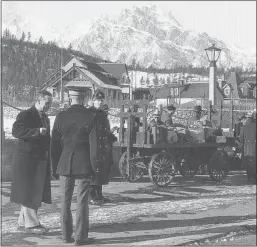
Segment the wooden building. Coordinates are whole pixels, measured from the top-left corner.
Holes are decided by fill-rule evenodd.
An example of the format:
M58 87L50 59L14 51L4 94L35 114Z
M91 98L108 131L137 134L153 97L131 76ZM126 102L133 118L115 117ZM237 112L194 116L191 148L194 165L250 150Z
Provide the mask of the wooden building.
M127 92L123 89L129 86L129 80L127 68L125 64L106 63L94 63L83 61L77 58L73 58L64 66L49 77L44 84L42 88L50 91L53 95L54 100L60 99L61 88L63 88L63 98L65 102L68 97L67 91L65 89L67 85L72 86L77 86L81 88L86 91L86 95L87 99L91 99L92 96L95 92L97 90L104 92L106 99L106 103L111 107L118 104L119 101L127 97Z

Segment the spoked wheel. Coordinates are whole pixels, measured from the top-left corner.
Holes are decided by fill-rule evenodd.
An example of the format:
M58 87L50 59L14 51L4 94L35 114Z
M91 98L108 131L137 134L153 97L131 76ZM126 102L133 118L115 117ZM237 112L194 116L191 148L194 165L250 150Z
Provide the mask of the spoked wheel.
M129 176L126 174L128 162L127 164L127 151L125 151L122 155L119 162L119 168L120 174L123 179L123 180L131 182L135 182L139 180L144 174L144 169L141 168L136 165L139 165L144 166L144 164L138 164L136 163L130 164L129 171ZM134 156L131 152L131 157L132 159L135 155Z
M220 150L217 150L213 155L210 160L210 162L208 166L208 172L211 179L219 182L223 180L227 177L229 170L229 164L227 155L224 151Z
M148 169L149 176L152 183L159 187L165 187L171 183L173 178L176 174L176 162L174 157L170 154L166 152L161 152L163 153L156 154L153 156L149 164Z
M192 159L193 158L188 157L186 158L181 159L179 169L180 174L184 177L192 177L196 175L197 171L197 170Z

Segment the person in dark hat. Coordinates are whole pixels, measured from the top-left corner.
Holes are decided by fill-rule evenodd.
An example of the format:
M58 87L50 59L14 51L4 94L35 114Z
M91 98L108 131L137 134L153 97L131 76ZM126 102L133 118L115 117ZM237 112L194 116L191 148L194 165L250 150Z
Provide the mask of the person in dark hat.
M193 116L190 117L188 123L188 125L193 125L195 122L200 120L201 118L202 110L203 112L201 105L196 105L195 107L194 105L193 112Z
M246 118L244 113L237 121L234 126L234 135L236 138L239 137L241 129Z
M176 110L176 107L172 105L168 105L166 109L166 113L163 112L161 116L161 121L168 127L174 127L173 120L172 118Z
M243 159L242 157L244 168L246 169L248 180L252 179L250 178L255 178L256 180L256 125L253 120L254 116L253 117L253 113L247 113L245 116L246 119L244 124L241 129L239 139L240 142L243 147Z
M103 102L105 97L103 92L97 92L93 98L94 106L92 107L95 111L97 116L95 124L96 124L96 127L92 133L90 137L91 143L96 143L90 146L90 153L91 163L95 163L99 170L99 177L92 182L90 186L90 204L100 204L111 201L104 197L102 193L102 185L108 184L108 177L111 170L111 166L113 162L112 155L112 143L118 139L110 132L110 125L107 114L103 109Z
M70 105L68 109L57 114L52 131L52 137L50 146L52 173L55 178L60 177L61 205L61 218L62 238L65 243L70 243L75 240L75 245L83 245L92 243L95 239L88 238L89 222L89 211L88 200L90 183L96 175L98 167L90 161L90 151L89 138L93 128L94 128L95 113L92 109L88 109L83 106L84 100L84 92L76 90L69 90L69 99ZM76 223L74 238L72 238L73 230L71 208L71 204L75 183L77 181L77 194Z

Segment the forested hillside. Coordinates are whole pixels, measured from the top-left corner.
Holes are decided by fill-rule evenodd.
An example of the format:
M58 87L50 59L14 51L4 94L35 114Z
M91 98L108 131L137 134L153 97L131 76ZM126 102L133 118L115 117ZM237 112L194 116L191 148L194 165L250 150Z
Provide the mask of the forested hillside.
M21 39L17 39L7 28L3 33L2 42L2 95L5 100L19 101L32 99L36 88L41 86L50 75L60 68L61 64L61 53L62 55L62 64L65 64L74 56L80 57L89 62L104 62L101 58L92 57L72 49L71 44L67 49L65 48L61 49L55 42L47 42L47 44L41 36L37 42L30 42L31 33L23 34ZM148 71L148 73L187 73L198 74L204 76L208 76L208 68L195 68L191 66L187 67L177 67L170 69L160 69L152 67L146 68L142 68L133 62L132 66L128 66L129 70ZM244 71L240 68L232 68L228 71L226 71L222 68L218 68L218 75L225 74L223 73L229 74L230 71L238 71L240 74L252 72L250 71Z

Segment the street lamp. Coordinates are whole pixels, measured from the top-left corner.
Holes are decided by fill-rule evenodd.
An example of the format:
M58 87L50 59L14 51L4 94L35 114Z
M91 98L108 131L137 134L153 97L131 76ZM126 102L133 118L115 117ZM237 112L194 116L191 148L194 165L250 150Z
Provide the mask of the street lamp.
M216 71L217 69L216 64L220 56L221 50L221 49L216 47L213 43L211 47L205 49L206 54L208 59L210 63L209 68L209 101L213 102L212 103L212 105L216 105L217 104L216 89L217 91L216 78Z

